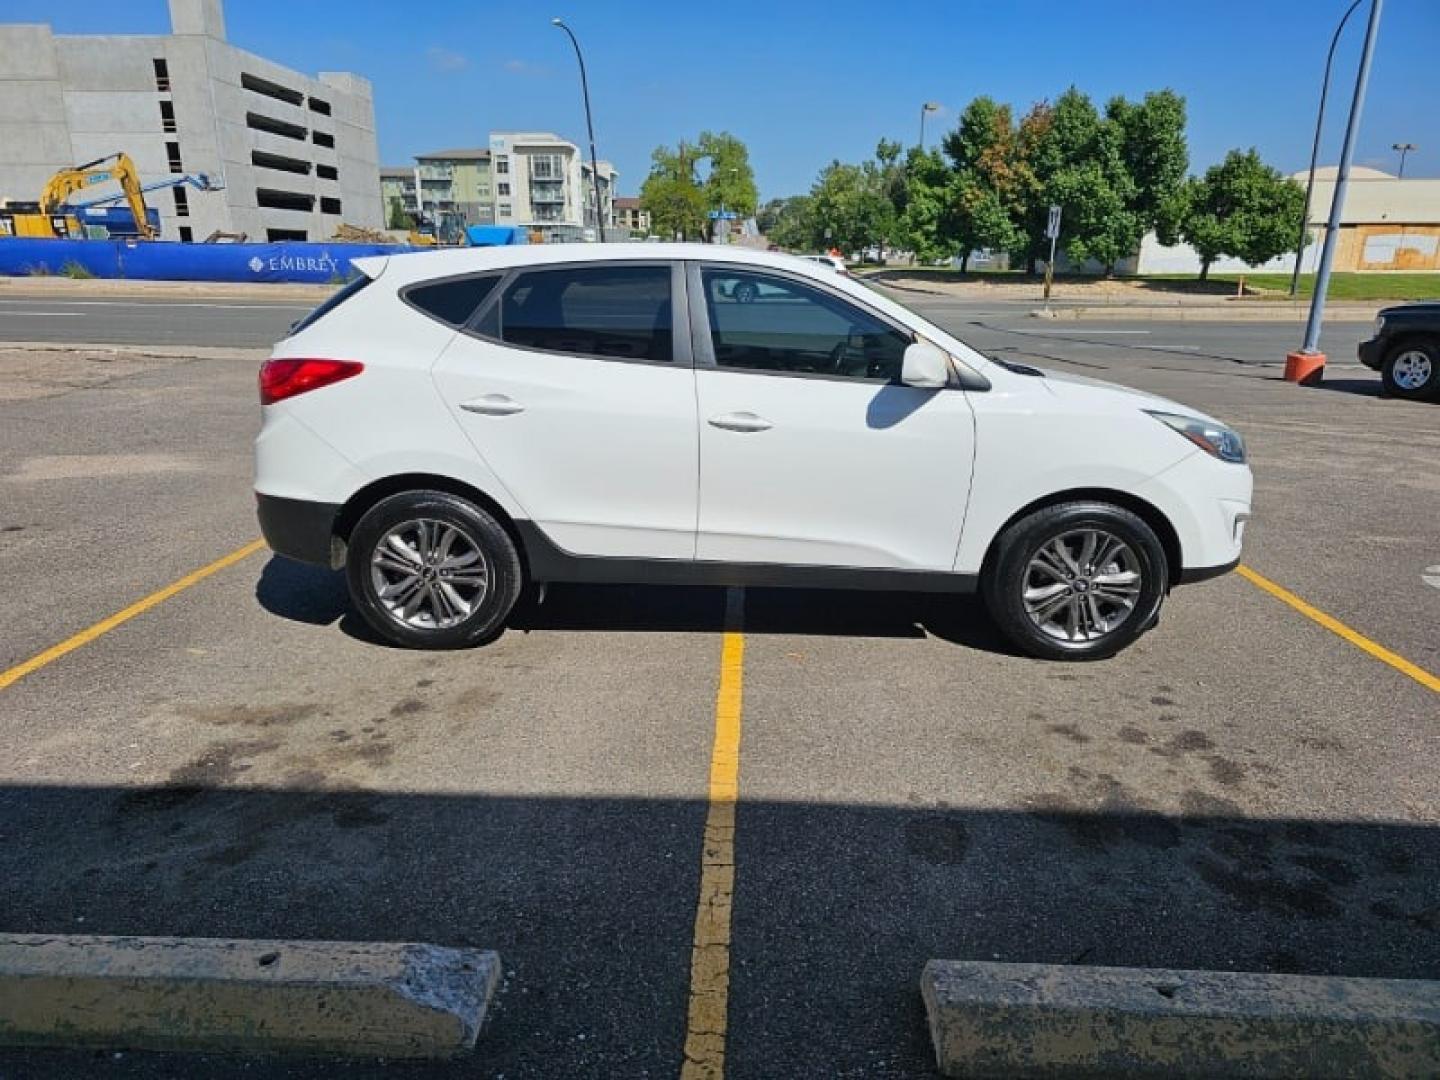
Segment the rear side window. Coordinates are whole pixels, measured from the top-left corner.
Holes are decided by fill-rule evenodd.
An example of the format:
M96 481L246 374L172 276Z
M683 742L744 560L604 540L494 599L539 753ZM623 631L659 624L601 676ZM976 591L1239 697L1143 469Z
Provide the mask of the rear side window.
M405 300L430 316L451 326L461 326L467 323L498 283L500 275L490 274L481 276L454 279L409 287L403 294Z
M481 332L513 345L551 352L614 359L667 363L673 361L671 271L667 265L570 267L528 271L516 276L504 293Z
M291 327L289 333L293 335L308 327L331 312L343 303L357 295L361 290L370 284L372 279L362 274L338 291Z

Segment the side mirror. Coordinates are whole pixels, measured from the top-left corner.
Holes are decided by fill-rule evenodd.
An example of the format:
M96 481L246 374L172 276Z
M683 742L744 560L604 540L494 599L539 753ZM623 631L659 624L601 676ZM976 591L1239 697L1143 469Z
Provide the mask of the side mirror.
M935 345L924 341L913 343L907 347L903 355L901 382L906 385L921 388L942 388L948 385L950 380L950 368L947 354Z

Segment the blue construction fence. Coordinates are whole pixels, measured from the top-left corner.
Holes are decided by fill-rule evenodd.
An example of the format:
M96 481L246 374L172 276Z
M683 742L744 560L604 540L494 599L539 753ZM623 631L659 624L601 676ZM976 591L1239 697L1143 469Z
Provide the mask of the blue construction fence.
M128 240L96 240L0 237L0 276L69 275L109 279L174 280L205 282L340 283L355 275L351 260L377 255L396 254L427 250L409 245L298 242L205 244Z

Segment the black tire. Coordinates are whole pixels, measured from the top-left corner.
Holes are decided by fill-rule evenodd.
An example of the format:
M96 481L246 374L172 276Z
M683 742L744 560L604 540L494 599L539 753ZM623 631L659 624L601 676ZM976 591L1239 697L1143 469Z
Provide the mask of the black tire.
M369 625L386 640L405 647L432 649L460 648L488 642L500 634L525 582L517 547L504 527L489 513L464 498L444 492L423 490L395 494L374 505L359 521L350 535L347 557L347 579L352 602ZM453 543L466 559L475 554L469 566L483 569L485 585L463 584L457 577L465 569L441 570L444 559L429 564L424 587L440 588L439 574L457 574L445 597L423 597L412 619L423 620L428 610L432 625L417 625L391 610L376 583L377 572L399 582L405 575L372 568L377 549L393 531L422 523L435 534L437 525L458 531ZM436 603L443 605L452 621L442 624L435 614ZM458 595L472 605L467 614L449 598ZM471 569L468 575L478 577L479 569Z
M1169 584L1169 567L1164 547L1152 528L1136 514L1115 505L1093 501L1076 501L1043 508L1011 524L996 540L982 577L981 590L987 607L1001 632L1022 651L1037 658L1065 661L1088 661L1112 657L1155 624ZM1086 573L1070 581L1046 577L1031 567L1043 548L1063 537L1065 545L1081 543L1087 529L1107 534L1126 545L1124 576L1139 574L1138 586L1128 611L1096 592L1092 606L1086 608L1083 591L1097 587ZM1055 598L1063 606L1057 620L1069 614L1072 603L1077 604L1081 618L1098 609L1103 617L1092 638L1062 639L1038 625L1027 610L1024 594L1028 587L1066 586ZM1102 591L1107 597L1112 585L1102 584ZM1120 567L1114 560L1106 565Z
M753 302L758 294L758 288L756 284L750 281L742 280L735 285L732 291L732 298L738 303L747 304Z
M1430 401L1440 400L1440 343L1432 339L1411 339L1394 345L1386 354L1381 369L1382 382L1387 395L1405 400ZM1428 378L1424 377L1424 366L1428 363ZM1397 374L1397 364L1403 365L1405 369ZM1422 381L1416 382L1417 373Z

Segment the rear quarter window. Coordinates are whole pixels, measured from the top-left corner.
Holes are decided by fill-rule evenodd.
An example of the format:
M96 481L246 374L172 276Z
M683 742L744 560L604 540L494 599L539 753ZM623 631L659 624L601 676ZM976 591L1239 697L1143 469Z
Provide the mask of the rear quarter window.
M493 290L501 276L497 274L487 274L411 286L401 294L405 301L436 320L454 327L465 325Z
M338 307L355 296L372 282L371 278L362 274L347 284L297 322L291 326L288 336L298 333L332 312Z

